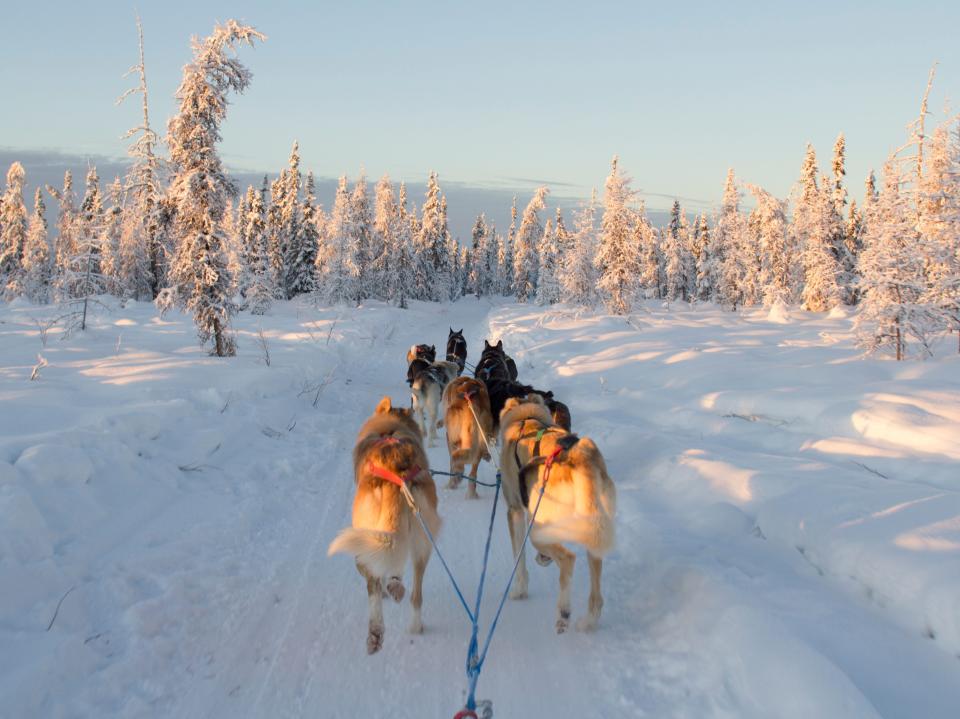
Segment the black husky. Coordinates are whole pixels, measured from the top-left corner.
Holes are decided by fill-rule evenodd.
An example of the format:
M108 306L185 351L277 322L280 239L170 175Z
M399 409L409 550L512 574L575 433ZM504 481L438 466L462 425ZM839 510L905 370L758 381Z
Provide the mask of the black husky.
M463 329L455 332L450 327L446 349L446 360L457 364L459 368L458 375L463 373L467 356L467 343L463 335Z
M416 372L426 366L434 362L436 358L436 350L434 345L418 344L413 346L408 350L407 357L408 366L407 379L408 384L412 385ZM414 363L420 360L426 363L422 366L414 367Z
M502 340L495 345L491 345L485 339L485 347L476 366L475 377L482 380L486 386L489 394L495 430L499 428L499 417L507 399L511 397L523 397L529 394L537 394L543 397L555 423L569 432L571 428L571 418L569 408L563 403L554 399L551 391L538 390L532 386L523 384L517 381L517 368L512 359L503 351Z

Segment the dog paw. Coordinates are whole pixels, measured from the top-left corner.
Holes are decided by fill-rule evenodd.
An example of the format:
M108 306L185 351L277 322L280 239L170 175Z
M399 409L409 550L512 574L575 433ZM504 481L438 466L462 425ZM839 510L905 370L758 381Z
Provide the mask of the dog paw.
M446 485L446 489L456 489L459 485L460 479L455 477L451 477Z
M557 634L561 634L565 633L569 626L569 619L558 618L556 622L556 630Z
M466 493L466 499L480 499L479 495L473 483L471 483Z
M545 567L550 565L553 561L553 559L547 555L543 553L538 552L534 560L541 566Z
M423 633L424 629L421 619L416 618L411 621L408 627L408 633L418 635Z
M400 577L391 577L387 584L386 590L395 602L400 602L403 598L405 594L405 589Z
M382 648L384 631L383 626L370 626L369 633L367 639L367 652L369 656L377 652Z
M576 630L582 632L591 632L597 627L597 617L590 615L585 615L578 620L576 624Z
M511 590L509 594L509 598L513 600L519 600L526 599L528 595L527 588L525 587L520 587L515 586Z

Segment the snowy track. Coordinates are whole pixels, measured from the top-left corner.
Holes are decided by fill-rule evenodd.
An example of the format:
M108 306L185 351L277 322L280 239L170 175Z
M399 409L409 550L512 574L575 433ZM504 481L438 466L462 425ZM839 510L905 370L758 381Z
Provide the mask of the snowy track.
M356 430L384 393L406 403L404 352L413 342L445 343L448 327L463 328L474 361L485 337L502 337L524 381L553 390L572 407L575 431L592 436L606 455L619 492L618 548L604 566L605 613L595 634L553 634L557 571L530 563L530 599L507 603L477 694L494 699L496 717L953 717L960 702L960 426L955 360L906 365L853 359L845 320L800 316L787 325L705 309L651 309L625 320L466 299L452 306L417 305L407 313L381 306L338 310L283 304L261 322L271 350L271 366L259 361L258 318L239 317L241 355L228 361L210 359L193 345L192 327L180 316L159 322L150 307L134 306L102 319L91 334L41 348L26 304L3 308L0 342L0 705L10 717L450 717L462 705L468 624L435 557L426 571L423 636L406 635L409 605L385 604L386 638L380 654L365 655L366 591L350 560L325 556L328 542L349 520L352 491L350 453ZM441 548L469 597L476 587L492 489L471 503L461 490L440 490ZM502 510L497 517L482 621L489 620L511 564ZM581 553L573 580L574 617L585 610L587 577ZM429 455L434 468L448 468L443 434ZM26 381L39 350L49 362L36 383Z

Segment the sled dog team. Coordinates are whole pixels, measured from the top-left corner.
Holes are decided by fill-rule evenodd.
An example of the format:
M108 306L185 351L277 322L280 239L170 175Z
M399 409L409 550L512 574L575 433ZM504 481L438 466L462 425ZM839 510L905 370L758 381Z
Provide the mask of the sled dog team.
M596 626L603 604L600 585L603 558L613 547L616 492L600 451L591 439L572 434L570 409L550 393L519 382L516 364L505 352L501 341L491 346L487 340L472 377L461 376L466 366L467 344L461 332L449 331L446 359L437 361L435 345L413 345L407 354L411 409L395 407L386 395L359 431L353 451L355 490L351 527L340 531L327 552L353 555L358 571L366 581L369 605L368 654L381 649L384 632L382 601L386 594L399 603L406 592L402 579L408 556L413 560L410 633L422 633L422 581L432 548L410 505L412 500L435 539L441 526L437 493L423 441L434 447L437 427L445 427L452 476L446 488L457 489L468 465L467 498L478 498L475 481L481 460L488 460L496 441L510 540L516 557L543 486L543 495L530 536L539 565L557 564L560 576L555 629L560 634L568 628L571 614L570 586L576 555L563 545L577 543L586 549L591 584L587 612L575 626L586 631ZM517 599L527 597L528 577L525 559L522 555L509 597Z

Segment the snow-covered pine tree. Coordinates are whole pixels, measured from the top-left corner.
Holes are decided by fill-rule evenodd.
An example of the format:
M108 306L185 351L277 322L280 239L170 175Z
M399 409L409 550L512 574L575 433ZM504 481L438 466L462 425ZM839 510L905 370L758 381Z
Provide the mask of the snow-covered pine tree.
M824 188L818 185L816 155L813 146L808 144L796 195L792 227L795 246L800 250L803 270L803 286L801 297L804 309L816 312L826 311L841 303L840 266L835 251L836 227L833 201L828 190L829 180Z
M786 305L792 302L792 294L791 281L793 256L790 250L786 212L786 202L778 199L759 186L748 184L747 188L756 200L756 207L750 214L748 222L758 248L760 264L758 283L764 307L771 307L778 304Z
M447 200L445 196L441 196L440 219L441 236L443 240L439 263L437 270L439 280L444 286L446 294L441 294L441 301L448 299L452 301L458 299L461 295L460 291L459 270L455 265L459 259L459 243L452 235L449 230Z
M605 182L604 209L602 216L598 250L595 259L595 266L598 272L598 288L609 311L615 314L626 314L630 312L637 290L640 271L640 248L636 243L634 228L636 217L629 205L635 193L630 187L631 179L619 171L618 158L614 155L610 174Z
M448 289L444 283L447 278L438 276L441 268L445 266L446 238L442 227L440 190L436 173L431 171L428 180L424 203L422 207L418 233L415 240L414 263L414 274L417 300L438 301L447 296Z
M154 299L162 287L166 286L166 274L172 250L169 244L169 218L164 206L162 184L163 164L154 151L160 141L150 124L142 26L138 16L139 62L126 73L139 75L139 85L126 91L118 100L118 104L131 94L140 93L142 102L142 123L128 130L123 139L135 138L128 151L133 160L125 182L127 210L119 244L119 280L125 295L138 300Z
M249 44L266 38L252 27L230 20L216 27L211 37L193 43L194 58L184 69L183 79L176 95L180 105L178 114L168 124L168 140L174 172L170 187L170 196L175 207L174 228L176 250L170 276L180 305L192 312L201 343L214 339L214 353L220 357L235 354L235 344L230 332L230 318L236 309L229 295L230 283L227 273L226 242L220 224L227 203L237 190L227 177L216 149L221 124L226 116L227 93L232 90L241 93L249 84L253 75L233 55L239 42Z
M311 170L307 175L304 190L304 199L302 205L301 219L298 228L295 244L298 249L298 255L292 259L292 265L298 269L291 277L290 285L294 295L314 292L315 272L315 266L319 243L318 214L314 176Z
M35 193L34 210L29 222L23 253L22 270L22 286L25 296L33 302L43 305L49 301L53 270L48 239L48 229L41 189L37 188Z
M265 223L267 238L268 253L270 262L271 284L275 293L275 299L284 299L286 295L283 285L284 273L284 258L286 250L287 239L284 233L282 214L282 209L285 203L284 194L288 185L286 178L287 171L284 167L278 177L270 183L270 201L266 208Z
M706 214L701 213L696 218L691 238L691 253L694 257L695 269L695 288L694 295L698 300L713 301L718 283L719 259L713 255L720 250L712 245L712 238Z
M58 209L57 232L53 244L53 287L52 296L61 299L66 299L68 295L66 284L69 262L74 250L76 225L76 195L73 189L72 173L67 169L64 176L64 184L61 191L47 184L47 190L58 202Z
M925 253L924 263L927 280L927 287L923 300L939 318L941 328L960 332L960 123L952 135L944 124L934 130L929 142L921 198L923 205L921 231Z
M633 223L632 227L633 243L639 253L639 273L637 279L639 293L641 297L661 299L663 295L663 290L660 241L659 233L652 225L646 215L645 204L642 200L638 203L638 207L633 213Z
M21 163L13 162L8 170L0 217L0 296L11 298L22 295L22 263L27 231L27 212L23 196L23 190L25 182L25 171Z
M535 296L538 305L549 305L559 302L560 289L559 284L559 264L561 260L559 245L559 239L553 219L548 217L544 226L542 239L539 245L538 252L539 259L538 278Z
M847 224L845 218L847 214L847 192L843 182L845 175L845 139L843 133L840 133L833 148L831 198L831 209L829 219L832 249L839 264L838 282L840 287L842 301L850 306L855 303L855 273L856 258L850 253L847 241Z
M574 305L593 306L597 297L597 274L594 262L597 252L596 213L596 191L592 190L590 202L579 209L574 218L574 233L570 239L568 249L562 257L560 281L561 291L561 300Z
M861 296L860 311L855 323L859 345L869 352L892 351L898 361L914 354L923 357L930 355L930 337L937 327L937 319L929 306L923 303L926 282L915 213L909 198L901 189L908 181L903 166L908 160L892 155L884 167L883 188L878 200L870 205L870 213L867 217L863 251L860 256Z
M349 204L350 212L349 225L354 236L355 258L357 276L354 285L356 304L367 298L377 296L376 278L373 270L377 249L374 245L373 221L365 172L362 168L351 194Z
M384 174L375 186L373 230L373 245L380 249L373 259L372 276L376 278L376 297L398 305L402 292L400 285L400 261L402 254L398 252L399 210L389 176Z
M286 186L283 192L283 203L280 209L280 219L284 241L282 251L283 290L286 298L290 299L300 294L312 292L315 255L315 239L311 231L307 228L304 213L304 205L300 198L302 186L302 177L299 166L300 162L298 143L294 142L285 179Z
M121 282L120 271L120 244L125 220L123 188L119 177L116 177L109 187L109 206L105 213L103 237L101 266L105 281L105 287L108 291L121 297L125 295Z
M241 227L240 236L243 242L242 253L244 272L240 284L240 289L252 314L263 315L269 310L276 293L272 280L266 225L266 209L264 203L264 193L250 185L242 204L243 212L238 219Z
M518 216L517 197L514 195L511 210L511 221L506 237L501 236L498 241L498 273L499 295L504 296L511 296L514 291L514 250Z
M471 232L471 257L470 270L467 281L468 291L472 293L478 298L490 294L489 272L490 238L490 230L486 222L485 214L481 213L477 217Z
M685 301L689 300L688 290L690 283L689 273L691 264L688 253L687 244L682 236L683 224L683 214L679 201L675 200L671 209L670 221L663 237L662 248L664 264L665 298L670 301L680 300Z
M340 176L334 202L326 229L323 254L318 254L317 263L320 270L318 284L321 297L330 304L343 304L349 302L356 302L358 294L357 285L359 274L357 263L357 236L352 225L353 214L346 176Z
M544 229L538 213L546 208L545 199L550 190L543 185L537 189L524 211L514 244L513 271L515 296L518 302L525 302L535 297L538 279L539 260L538 255L538 248L543 239Z
M415 287L413 246L417 228L415 224L415 212L410 213L407 206L408 202L405 184L401 183L398 195L392 246L390 252L392 259L392 271L395 275L395 286L392 290L392 301L396 302L398 307L407 308L407 301L413 294Z
M712 234L712 252L707 253L720 260L714 278L716 282L714 300L723 305L735 310L749 300L747 281L747 275L755 265L755 249L750 240L740 206L741 193L737 184L734 170L730 167L726 180L722 203Z

